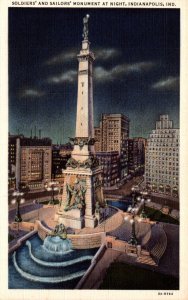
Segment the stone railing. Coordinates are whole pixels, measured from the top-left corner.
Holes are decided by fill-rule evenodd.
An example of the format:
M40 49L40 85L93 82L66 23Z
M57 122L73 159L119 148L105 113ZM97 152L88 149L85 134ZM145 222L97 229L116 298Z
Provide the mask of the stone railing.
M73 248L74 249L84 249L95 248L100 247L103 242L103 241L105 237L105 233L103 232L97 232L99 233L87 234L77 234L75 235L73 234L69 234L68 233L67 238L71 240Z
M14 242L13 246L11 242L9 245L9 253L11 253L21 246L24 241L28 239L32 236L37 233L37 230L34 230L25 235L21 238L17 240L16 245Z
M104 196L104 197L106 201L109 200L116 199L114 200L119 200L123 199L123 195L116 194L114 193L115 194L106 193Z
M47 235L51 232L51 230L44 226L40 221L36 221L38 233L38 235L43 241Z
M140 245L137 245L136 247L129 244L125 241L119 240L115 238L117 237L107 236L106 239L106 246L108 249L110 248L117 251L124 253L125 253L130 256L135 257L135 261L137 262L141 262L141 260L144 261L146 257L149 265L150 263L151 265L152 260L153 262L150 252L145 249L142 249Z
M117 212L117 213L113 215L108 219L102 223L101 222L101 227L104 227L105 231L108 232L113 230L121 225L124 221L124 216L122 212L120 211Z
M67 238L70 239L73 247L73 249L83 249L96 248L100 247L103 242L105 238L105 233L103 232L97 232L99 233L83 234L67 234ZM38 234L41 239L44 240L47 235L51 232L51 230L43 225L40 221L36 221L38 230Z
M126 244L128 244L124 241L120 240L115 237L111 236L107 236L106 239L106 247L115 250L122 252L126 253L124 252L126 252Z
M37 228L36 224L35 224L31 222L23 222L25 221L19 223L19 229L22 230L28 231L32 231ZM13 230L17 229L18 224L15 222L12 223L8 226Z
M104 244L103 243L93 258L91 262L91 264L84 275L78 283L75 289L82 289L83 286L87 280L89 276L92 272L97 263L101 258L104 254L106 250L106 245Z

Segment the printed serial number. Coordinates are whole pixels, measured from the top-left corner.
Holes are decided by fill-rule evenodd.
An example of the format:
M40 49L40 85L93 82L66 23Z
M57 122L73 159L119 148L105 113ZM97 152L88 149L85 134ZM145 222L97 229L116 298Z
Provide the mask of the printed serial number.
M158 295L168 295L169 297L169 295L173 296L173 292L158 292Z

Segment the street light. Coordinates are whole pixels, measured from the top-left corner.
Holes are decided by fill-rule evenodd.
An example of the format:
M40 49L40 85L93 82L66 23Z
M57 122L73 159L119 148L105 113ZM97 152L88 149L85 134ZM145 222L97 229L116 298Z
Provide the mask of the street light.
M132 192L132 208L134 208L136 203L136 196L138 192L138 186L134 186L131 188Z
M53 181L51 181L51 183L50 181L46 187L47 192L48 191L52 191L52 197L50 201L49 200L49 205L53 205L54 206L55 201L54 196L54 192L58 190L59 190L58 183L59 185L59 182Z
M15 191L14 191L12 195L12 196L16 198L12 199L11 203L13 204L17 204L16 211L15 219L13 220L17 223L18 229L17 227L18 233L18 237L19 235L19 223L23 222L22 221L22 218L20 212L20 204L22 204L26 201L24 200L26 199L22 198L24 194L23 192Z
M131 224L131 237L129 241L128 240L128 244L130 244L136 246L138 243L136 236L135 225L135 209L133 209L132 212L133 214L131 219L130 219L127 217L123 218L127 221L128 219Z
M132 194L132 204L130 205L129 206L127 210L128 212L132 212L135 208L137 203L137 199L139 202L139 196L137 198L138 193L139 194L139 190L138 186L134 186L131 188Z
M148 193L147 191L141 191L140 193L142 194L142 198L139 200L143 203L143 207L142 211L140 215L140 217L145 219L146 217L147 219L147 215L145 210L146 202L150 202L152 200L148 198L147 199Z

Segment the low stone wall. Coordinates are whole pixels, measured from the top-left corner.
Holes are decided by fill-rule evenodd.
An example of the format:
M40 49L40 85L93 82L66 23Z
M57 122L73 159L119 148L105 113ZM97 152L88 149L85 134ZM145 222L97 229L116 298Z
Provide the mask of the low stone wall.
M83 249L96 248L100 247L104 240L105 240L105 235L107 235L103 232L97 232L99 233L87 234L69 234L68 233L67 238L71 240L73 248L74 249ZM38 230L38 234L41 239L44 240L46 236L50 233L50 230L43 225L42 225L40 221L36 221Z
M124 241L122 241L115 238L117 237L107 236L106 239L106 247L109 248L113 248L111 249L116 250L122 252L126 253L124 252L126 252L126 247L127 243Z
M38 217L38 210L39 209L35 210L29 212L22 215L22 219L25 221L33 220L34 219L35 221Z
M123 198L123 196L118 194L113 193L115 194L105 193L104 192L104 197L106 201L109 200L116 200L114 201L118 200L122 200Z
M135 256L137 260L140 257L150 257L150 252L144 249L141 249L141 246L139 245L136 247L131 245L124 241L116 239L116 237L108 236L106 238L106 247L124 253L131 256Z
M19 229L22 230L28 231L32 231L37 229L37 225L31 222L20 222L19 225ZM9 225L10 229L15 230L17 229L18 225L16 222L14 222Z
M94 268L97 263L101 258L104 254L106 250L106 245L104 244L103 243L93 258L91 262L91 265L90 266L84 275L78 283L75 289L82 289L83 286L87 280L89 276L92 272Z
M103 242L105 237L105 233L103 232L98 232L100 233L86 234L76 234L78 235L69 234L68 233L67 238L71 240L73 247L73 249L84 249L95 248L100 247Z
M105 231L108 232L113 230L121 225L124 221L124 215L122 211L120 210L118 210L116 214L115 214L105 221L103 222L106 222L105 227Z
M112 247L113 249L118 251L123 252L125 253L126 251L126 247L127 243L123 241L119 240L115 240L114 238L113 242L111 238L110 242L112 242ZM107 243L109 243L109 240L107 240Z
M9 253L13 252L14 251L18 249L16 248L18 248L22 245L24 241L28 239L32 236L37 233L37 230L34 230L25 235L16 242L16 245L15 242L12 246L12 243L9 243Z
M51 232L51 230L47 228L43 225L42 225L40 221L37 220L36 223L37 228L38 232L38 235L43 241L47 235Z

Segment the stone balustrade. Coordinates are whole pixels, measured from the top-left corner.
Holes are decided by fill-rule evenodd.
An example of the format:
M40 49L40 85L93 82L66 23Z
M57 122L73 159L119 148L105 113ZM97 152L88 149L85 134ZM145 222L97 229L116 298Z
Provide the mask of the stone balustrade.
M106 250L106 245L104 244L103 243L93 258L91 262L91 265L90 266L84 275L78 283L76 287L76 289L81 289L84 285L88 279L88 278L92 272L97 263L102 257L104 254Z
M44 226L40 221L36 221L38 232L39 237L43 240L44 240L47 235L51 232L51 230Z
M103 232L97 232L99 233L87 234L67 234L67 238L70 239L73 247L73 249L81 249L96 248L100 247L103 242L105 237L105 233ZM41 239L44 240L47 235L52 231L46 227L39 221L37 221L38 234Z
M9 253L11 253L20 247L24 241L28 239L36 233L37 233L37 230L34 230L30 232L25 235L21 238L16 241L17 242L12 245L10 242L9 247Z
M100 233L86 234L79 234L75 235L69 234L68 233L67 238L71 240L73 248L74 249L84 249L95 248L100 247L104 239L105 233L99 232Z

